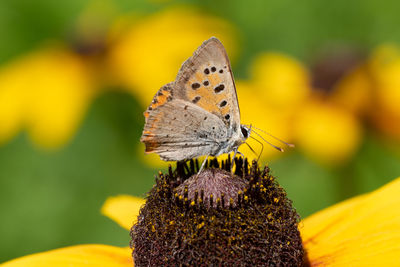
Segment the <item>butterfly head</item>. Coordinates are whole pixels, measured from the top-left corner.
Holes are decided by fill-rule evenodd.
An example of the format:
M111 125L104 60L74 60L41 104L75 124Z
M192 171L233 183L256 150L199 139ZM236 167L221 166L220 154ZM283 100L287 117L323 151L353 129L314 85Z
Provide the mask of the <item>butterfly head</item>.
M244 125L240 125L240 128L239 137L235 143L235 147L236 145L237 147L246 142L246 141L249 137L251 133L251 125L250 128Z

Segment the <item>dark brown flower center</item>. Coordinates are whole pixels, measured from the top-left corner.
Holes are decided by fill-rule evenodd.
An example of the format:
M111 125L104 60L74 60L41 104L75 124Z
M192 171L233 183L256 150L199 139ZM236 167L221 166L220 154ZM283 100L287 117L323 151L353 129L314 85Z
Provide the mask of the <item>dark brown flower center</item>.
M136 266L302 266L304 253L299 232L297 228L299 218L285 192L270 174L268 166L260 170L255 161L250 168L240 160L236 161L238 168L233 176L229 171L231 163L229 159L220 163L215 160L208 162L209 167L197 176L197 169L193 161L188 165L179 162L174 173L170 167L168 175L160 174L153 189L149 192L146 204L141 209L137 224L133 226L131 231L134 261Z

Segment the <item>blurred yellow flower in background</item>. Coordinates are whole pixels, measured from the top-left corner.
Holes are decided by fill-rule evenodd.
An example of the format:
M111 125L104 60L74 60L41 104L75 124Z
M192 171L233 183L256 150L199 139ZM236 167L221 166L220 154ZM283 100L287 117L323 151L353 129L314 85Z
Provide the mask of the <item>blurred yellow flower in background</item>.
M344 162L354 155L360 143L362 130L359 122L353 114L334 105L318 99L312 100L311 98L299 111L294 126L295 142L302 151L307 155L317 162L330 165L339 164Z
M382 131L386 134L400 141L400 49L397 45L385 44L376 48L373 52L370 59L370 68L375 88L374 89L374 104L371 114L373 123Z
M235 31L232 25L223 19L205 13L198 9L187 7L175 7L158 12L146 17L139 19L133 24L126 29L119 29L121 34L113 33L113 35L119 37L115 42L109 57L109 63L113 73L117 79L120 79L121 83L129 88L134 95L138 97L143 106L147 107L157 90L164 85L174 80L182 64L202 42L208 39L212 36L219 38L225 45L231 58L235 55L237 49L235 39Z
M63 144L73 135L82 119L94 92L90 74L84 63L77 55L60 45L53 45L21 57L3 66L0 71L0 141L5 142L14 136L20 129L25 128L34 142L44 147L51 148L57 147Z
M340 107L345 109L352 113L361 118L365 117L369 110L372 104L372 93L373 87L371 78L367 64L362 64L349 72L347 75L338 81L332 90L330 97L330 99L332 102Z
M22 127L24 114L23 110L24 106L23 100L24 93L22 89L23 85L20 74L23 74L24 72L17 71L19 66L13 66L10 68L1 67L0 72L0 144L4 143L13 137L20 129Z
M246 83L238 83L238 92L243 120L265 130L282 139L298 144L298 148L313 159L321 163L329 165L342 164L354 155L361 141L361 125L358 119L353 113L364 108L370 96L369 88L365 78L356 71L346 79L338 83L331 96L322 98L320 92L313 88L311 81L312 77L306 67L296 60L283 54L275 53L261 53L254 61L251 67L251 80ZM263 158L270 158L272 150L267 148ZM350 94L358 100L349 103L347 98ZM347 109L343 109L338 103L345 103L341 106L353 105ZM268 138L271 142L276 144L275 140ZM353 88L349 93L348 88Z
M305 66L295 59L283 54L277 53L262 53L256 57L252 65L251 70L252 80L259 91L259 97L261 97L265 105L282 109L295 109L305 102L311 91L310 84L310 79L308 71Z

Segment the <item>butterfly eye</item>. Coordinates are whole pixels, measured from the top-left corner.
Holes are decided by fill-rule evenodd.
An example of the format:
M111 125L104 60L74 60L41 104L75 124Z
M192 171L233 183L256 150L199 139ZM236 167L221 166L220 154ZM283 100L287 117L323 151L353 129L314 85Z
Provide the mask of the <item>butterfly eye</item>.
M247 138L248 138L248 136L249 130L245 127L241 126L241 131L244 137Z

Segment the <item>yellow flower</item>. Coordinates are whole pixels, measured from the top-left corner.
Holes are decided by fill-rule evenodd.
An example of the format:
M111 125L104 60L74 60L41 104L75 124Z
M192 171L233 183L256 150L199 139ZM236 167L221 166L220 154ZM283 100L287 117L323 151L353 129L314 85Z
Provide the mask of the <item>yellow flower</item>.
M251 113L251 109L257 109L252 103L262 102L261 108L252 116L252 120L274 121L275 114L279 114L280 119L273 124L279 124L284 131L273 132L272 130L267 129L282 139L295 143L306 155L323 164L334 165L346 162L356 151L360 143L362 129L358 119L354 114L357 110L360 114L366 108L370 95L370 82L366 79L364 69L357 70L349 77L339 82L333 90L333 95L325 98L322 102L316 90L312 90L311 77L307 68L293 58L277 53L264 53L258 56L252 66L252 82L254 89L254 95L251 100L246 102L244 109L249 108L246 112Z
M376 83L377 88L376 93L378 98L378 102L390 112L400 114L400 90L397 89L400 87L400 50L397 46L389 45L382 45L375 50L372 55L371 60L371 67L372 73Z
M321 211L301 221L300 230L310 266L399 266L400 242L400 198L398 193L400 189L400 177L387 185L373 192L350 199ZM132 266L131 249L100 245L80 245L31 255L20 258L4 263L2 267L65 266ZM120 196L107 199L102 209L102 213L115 221L128 231L138 215L140 206L144 204L144 200L135 197L125 196Z
M20 129L25 128L34 142L46 148L53 148L61 145L71 138L79 124L86 110L94 92L88 71L82 59L78 56L60 45L53 45L19 58L3 66L0 70L0 142L9 141Z
M371 115L373 123L384 132L389 135L400 140L400 89L399 91L400 83L400 47L393 45L387 44L379 47L373 52L370 61L370 68L375 87L374 92L375 100L374 104L371 108Z
M262 53L254 61L251 68L252 79L259 90L259 97L261 97L265 106L272 107L278 107L282 109L294 109L303 103L311 93L309 72L301 63L290 57L279 53Z
M371 76L369 73L368 67L364 64L355 68L351 71L336 84L332 90L332 94L330 97L332 102L358 116L363 116L367 114L372 104L372 94L373 86Z
M318 162L329 165L342 163L350 158L356 151L361 140L361 126L355 116L346 110L332 104L316 99L308 102L300 109L294 125L294 133L296 137L295 142L305 153Z
M115 41L110 53L109 62L115 76L135 94L144 106L148 105L154 95L160 87L174 80L181 65L193 53L193 49L212 36L218 37L226 46L230 56L234 56L236 48L233 35L234 31L232 26L223 19L210 15L204 13L197 9L188 7L177 7L164 10L139 20L127 29L122 29L119 39ZM113 33L115 39L118 34Z

